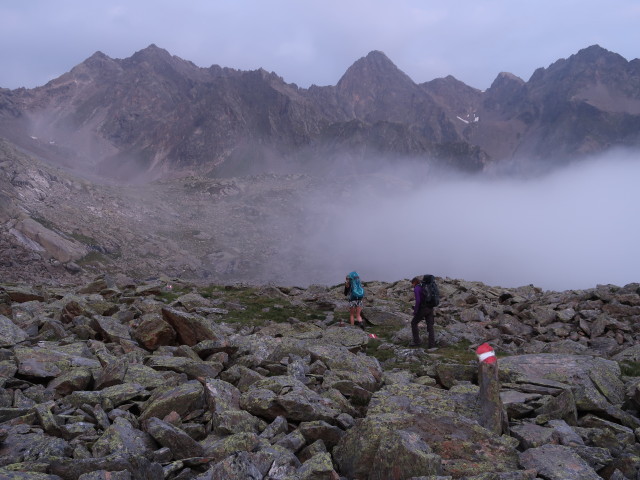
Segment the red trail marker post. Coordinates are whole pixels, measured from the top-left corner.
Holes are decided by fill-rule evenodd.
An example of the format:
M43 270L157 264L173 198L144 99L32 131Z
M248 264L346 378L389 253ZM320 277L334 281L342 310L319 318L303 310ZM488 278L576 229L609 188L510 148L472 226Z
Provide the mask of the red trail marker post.
M498 364L494 349L488 343L484 343L476 348L479 364L478 376L479 392L479 400L481 415L480 424L484 427L498 435L508 432L508 418L500 397L500 384L498 372Z

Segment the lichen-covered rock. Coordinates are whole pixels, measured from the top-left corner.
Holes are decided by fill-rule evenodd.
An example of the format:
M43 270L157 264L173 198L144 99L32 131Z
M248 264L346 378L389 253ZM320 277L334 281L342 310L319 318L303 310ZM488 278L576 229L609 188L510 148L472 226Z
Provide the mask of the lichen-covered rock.
M595 472L591 466L570 448L565 446L548 444L529 449L520 454L520 461L525 468L536 469L542 477L551 480L598 480L602 478Z
M55 458L68 456L72 453L72 448L68 442L61 438L51 436L44 433L31 432L29 428L24 428L25 426L15 425L5 429L6 433L6 437L0 446L0 467L26 462L47 462Z
M296 478L303 480L339 480L339 474L334 470L331 456L326 452L320 452L310 458L310 459L303 463L296 473ZM385 477L390 479L392 477Z
M254 383L240 398L240 407L255 415L272 420L281 415L294 421L303 421L322 420L332 423L340 413L336 405L330 400L309 389L299 381L289 377L280 376L267 378Z
M173 410L183 417L194 410L202 409L204 405L203 385L196 381L189 381L185 383L169 389L157 389L146 402L140 416L141 421L152 417L156 417L162 419Z
M13 346L27 339L29 335L12 321L3 315L0 315L0 348L5 347Z
M242 432L236 434L228 435L221 438L217 436L211 436L201 441L205 456L209 457L214 461L219 461L238 451L251 452L260 444L259 437L254 433Z
M117 453L135 454L147 457L158 447L150 435L133 427L129 421L123 418L116 418L113 423L106 429L101 437L97 440L93 446L93 453L95 457L105 457Z
M530 379L545 378L563 383L568 386L581 386L573 389L576 397L576 404L580 410L600 410L609 403L619 404L624 387L620 377L620 367L616 362L597 357L578 355L541 354L537 355L525 355L506 357L500 360L501 377L526 382Z
M429 445L433 450L422 454L434 454L440 457L443 473L456 478L481 472L493 472L518 470L518 456L515 447L517 443L494 435L474 422L464 417L442 412L435 414L425 409L418 413L412 414L406 412L398 413L369 414L345 434L333 451L334 457L341 471L349 476L367 479L373 474L372 468L379 453L381 443L395 432L407 431L417 435L412 442L417 445ZM424 456L424 461L431 465L437 465L435 457Z
M180 429L172 425L157 418L153 417L147 420L144 424L145 430L162 446L170 449L173 455L173 458L177 460L192 457L198 457L203 456L204 452L203 447L186 433Z
M133 330L133 335L136 340L147 349L153 351L164 345L171 345L175 344L176 338L176 333L172 326L162 318L160 314L153 313L144 315L139 323Z
M226 336L226 333L221 329L211 320L201 316L184 312L170 307L166 307L162 309L163 317L174 329L180 342L189 346L193 346L204 340L217 340Z
M15 354L19 373L27 377L44 378L52 378L57 377L69 368L78 367L98 368L101 366L99 362L84 343L80 342L64 345L59 345L53 342L44 342L44 346L28 347L16 347Z

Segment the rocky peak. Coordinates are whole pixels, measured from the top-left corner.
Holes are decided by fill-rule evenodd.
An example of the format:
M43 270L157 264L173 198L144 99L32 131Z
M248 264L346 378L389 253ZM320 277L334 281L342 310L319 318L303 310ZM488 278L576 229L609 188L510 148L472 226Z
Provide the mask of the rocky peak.
M490 87L486 92L484 100L484 106L490 110L501 109L508 105L512 105L516 102L521 99L525 91L526 83L520 78L508 72L501 72L496 78Z
M413 86L416 84L404 73L383 53L379 51L372 51L368 55L357 60L345 73L338 82L337 86L338 90L347 93L352 93L361 92L365 90L371 93L379 91L386 88L391 88L395 90Z
M511 84L516 84L520 86L524 85L526 83L521 78L511 73L507 72L501 72L496 78L490 87L492 88L494 87L499 88L504 85Z
M112 59L100 51L97 51L83 62L72 69L69 73L60 77L61 81L70 78L76 81L87 82L100 80L104 81L105 77L110 77L120 71L121 68L116 60ZM55 80L51 82L57 82Z
M209 75L206 69L202 69L191 62L172 55L164 49L157 47L154 43L149 46L137 52L130 57L121 61L123 68L134 75L138 75L143 72L146 75L151 73L159 75L181 84L184 79L197 79L203 81L207 80Z
M136 62L140 63L145 61L149 62L166 61L170 61L170 59L174 57L167 51L159 47L154 44L152 44L147 47L134 53L131 57L127 60L133 63Z
M447 111L449 116L456 122L461 121L455 117L463 117L472 116L477 110L483 94L480 90L476 89L465 84L454 77L450 75L443 78L438 78L431 81L420 84L420 88L428 94L431 98L435 100L440 107Z
M407 117L407 111L415 108L415 98L424 97L424 93L420 89L409 77L395 66L383 52L373 51L353 64L338 82L336 89L339 101L347 115L368 122L387 121L404 122Z
M535 71L530 80L531 85L535 85L543 83L547 84L559 82L564 86L569 87L576 82L580 84L601 82L628 70L628 62L621 56L596 45L581 50L567 59L561 59L553 63L547 68L540 68Z

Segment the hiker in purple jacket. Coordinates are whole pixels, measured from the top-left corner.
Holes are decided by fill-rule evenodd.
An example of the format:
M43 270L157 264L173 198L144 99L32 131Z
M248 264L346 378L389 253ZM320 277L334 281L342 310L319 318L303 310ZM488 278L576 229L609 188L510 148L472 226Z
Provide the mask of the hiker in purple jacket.
M427 325L428 339L428 349L435 348L434 314L434 308L426 305L422 305L422 290L420 277L414 277L411 281L415 298L415 302L411 324L412 335L413 339L409 346L420 346L421 342L419 334L418 323L423 319L425 319Z

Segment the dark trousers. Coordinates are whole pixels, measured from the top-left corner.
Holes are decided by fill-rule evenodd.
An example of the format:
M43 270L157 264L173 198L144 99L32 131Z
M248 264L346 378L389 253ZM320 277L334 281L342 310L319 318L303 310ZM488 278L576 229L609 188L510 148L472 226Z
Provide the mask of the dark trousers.
M412 334L414 343L420 343L420 339L418 325L420 321L424 319L426 321L428 336L428 348L435 347L434 315L434 307L425 307L420 308L416 314L412 317L411 326Z

